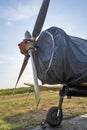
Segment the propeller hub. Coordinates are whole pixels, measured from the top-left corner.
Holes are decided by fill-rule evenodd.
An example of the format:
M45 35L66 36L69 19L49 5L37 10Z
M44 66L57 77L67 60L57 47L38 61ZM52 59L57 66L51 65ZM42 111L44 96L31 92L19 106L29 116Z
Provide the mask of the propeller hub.
M24 41L26 40L23 41L18 45L20 50L22 54L28 54L28 50L30 49L34 49L35 51L35 47L33 46L35 46L35 42L33 41Z
M20 49L21 53L25 54L24 53L27 51L27 42L24 41L22 42L18 45Z

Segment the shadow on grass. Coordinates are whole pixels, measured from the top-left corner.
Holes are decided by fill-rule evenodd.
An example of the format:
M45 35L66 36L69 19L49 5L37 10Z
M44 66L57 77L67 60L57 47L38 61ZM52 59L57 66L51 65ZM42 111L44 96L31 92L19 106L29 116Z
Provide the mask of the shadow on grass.
M9 124L10 128L10 130L27 130L31 129L40 124L41 120L45 118L46 112L45 110L38 110L36 111L30 111L25 113L21 113L16 115L10 116L5 117L3 120L8 124Z

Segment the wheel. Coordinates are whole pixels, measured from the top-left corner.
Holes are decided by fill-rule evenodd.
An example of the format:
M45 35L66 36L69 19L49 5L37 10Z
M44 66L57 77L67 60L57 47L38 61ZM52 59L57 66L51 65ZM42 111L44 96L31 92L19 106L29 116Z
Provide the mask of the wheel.
M59 126L61 124L63 117L62 109L60 109L59 114L57 117L58 107L53 107L49 109L46 116L46 120L49 125L54 126Z

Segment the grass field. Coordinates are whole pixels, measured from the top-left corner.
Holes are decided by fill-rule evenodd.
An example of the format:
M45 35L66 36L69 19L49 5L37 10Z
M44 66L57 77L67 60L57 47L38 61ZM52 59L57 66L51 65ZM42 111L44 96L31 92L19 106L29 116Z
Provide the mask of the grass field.
M38 109L36 110L34 95L34 93L33 92L29 93L28 92L19 94L11 95L4 95L0 96L0 130L28 130L36 126L37 125L39 125L42 119L45 119L46 113L49 108L53 106L57 106L58 104L59 97L58 96L58 92L46 91L41 92L41 100ZM87 113L87 98L77 98L67 99L66 96L64 100L63 107L64 119L70 118L72 117L86 113Z

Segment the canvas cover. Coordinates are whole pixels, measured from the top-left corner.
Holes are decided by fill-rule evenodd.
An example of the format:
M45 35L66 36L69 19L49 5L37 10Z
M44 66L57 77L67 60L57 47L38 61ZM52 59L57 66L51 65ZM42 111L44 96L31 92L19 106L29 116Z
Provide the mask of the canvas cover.
M36 50L35 59L36 65L38 77L42 82L44 84L52 84L67 83L65 84L74 83L78 83L87 82L87 40L76 37L70 36L65 33L62 29L56 27L52 27L42 32L37 41L36 44L37 52Z

